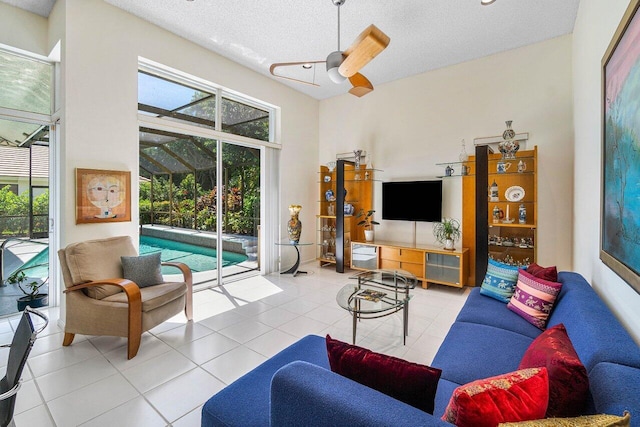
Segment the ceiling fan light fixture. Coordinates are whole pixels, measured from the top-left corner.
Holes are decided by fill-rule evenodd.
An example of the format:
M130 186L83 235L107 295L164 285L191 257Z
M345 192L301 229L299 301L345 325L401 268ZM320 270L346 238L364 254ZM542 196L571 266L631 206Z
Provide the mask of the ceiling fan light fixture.
M329 78L335 83L339 84L345 81L347 78L339 73L339 68L343 60L343 56L341 51L333 51L327 58L326 63L326 67Z
M481 0L481 4L485 6L489 5L495 2L497 0Z

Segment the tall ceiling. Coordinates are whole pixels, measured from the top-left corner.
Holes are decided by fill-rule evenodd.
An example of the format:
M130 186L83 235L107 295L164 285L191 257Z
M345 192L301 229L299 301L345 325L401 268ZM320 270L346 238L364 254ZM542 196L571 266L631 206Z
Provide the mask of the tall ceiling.
M340 48L344 51L367 25L374 24L391 38L388 48L361 70L374 86L444 67L572 33L580 0L497 0L489 6L480 5L480 0L347 0L341 8ZM337 8L330 0L103 0L108 3L177 34L234 61L270 77L269 66L275 62L323 60L338 47ZM350 87L348 81L341 84L332 83L327 77L323 64L309 71L295 70L321 86L316 87L278 79L284 83L319 100L346 93ZM0 0L47 17L55 0Z

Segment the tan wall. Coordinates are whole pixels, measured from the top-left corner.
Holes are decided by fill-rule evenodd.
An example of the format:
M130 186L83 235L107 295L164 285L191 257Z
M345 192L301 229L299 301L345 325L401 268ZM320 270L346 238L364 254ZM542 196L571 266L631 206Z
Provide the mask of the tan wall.
M539 153L538 206L538 259L541 265L556 265L561 269L570 269L572 265L572 226L573 150L571 37L570 35L377 86L374 92L360 99L347 95L320 101L320 160L324 163L335 157L335 153L361 148L372 153L374 166L383 170L384 181L429 179L445 173L436 163L457 160L461 149L460 140L465 139L468 153L473 153L473 138L500 135L505 128L504 120L512 120L515 132L530 132L527 148L537 144ZM451 178L444 181L443 216L461 218L461 178ZM383 221L376 229L376 238L408 242L412 240L413 227L411 223L396 221ZM417 243L433 243L432 223L417 223ZM380 185L376 194L376 219L382 219ZM408 203L422 203L418 195Z
M574 157L576 165L575 171L574 220L574 235L575 270L585 276L596 290L612 309L636 341L640 343L640 296L599 259L600 236L601 176L601 137L602 131L601 120L601 60L629 3L629 0L609 0L605 2L581 2L574 30L573 66L575 71L574 82L574 98L575 108L574 115L576 140Z

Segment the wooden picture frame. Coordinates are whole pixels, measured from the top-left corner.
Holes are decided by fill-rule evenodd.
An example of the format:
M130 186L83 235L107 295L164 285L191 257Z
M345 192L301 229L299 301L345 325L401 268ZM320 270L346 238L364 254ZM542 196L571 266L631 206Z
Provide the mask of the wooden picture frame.
M640 293L640 188L637 184L640 180L640 151L636 149L640 144L640 122L636 119L640 114L640 108L637 101L640 97L640 15L638 11L640 0L632 0L624 15L602 60L602 135L601 218L600 259L632 287L636 292Z
M120 171L76 168L76 224L91 223L125 222L131 220L131 171Z

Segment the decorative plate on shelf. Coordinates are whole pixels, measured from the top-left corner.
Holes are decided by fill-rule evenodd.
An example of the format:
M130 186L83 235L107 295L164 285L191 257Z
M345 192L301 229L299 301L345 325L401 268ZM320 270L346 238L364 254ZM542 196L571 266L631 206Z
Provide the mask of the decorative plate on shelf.
M516 202L520 201L524 198L525 194L525 192L523 188L519 186L512 186L507 189L505 193L505 197L508 201L512 202Z

